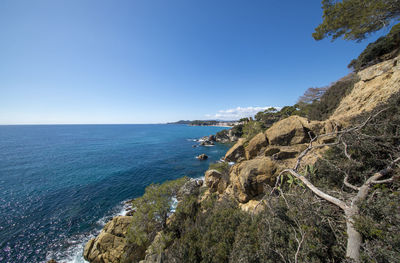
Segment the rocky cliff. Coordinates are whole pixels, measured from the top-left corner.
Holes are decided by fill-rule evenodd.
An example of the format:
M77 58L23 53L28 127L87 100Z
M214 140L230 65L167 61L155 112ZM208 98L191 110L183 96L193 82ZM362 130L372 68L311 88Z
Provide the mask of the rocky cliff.
M357 73L359 80L355 85L351 93L343 99L333 114L329 119L346 121L364 112L368 112L372 110L380 104L385 102L394 94L399 91L400 85L400 55L394 58L367 68Z

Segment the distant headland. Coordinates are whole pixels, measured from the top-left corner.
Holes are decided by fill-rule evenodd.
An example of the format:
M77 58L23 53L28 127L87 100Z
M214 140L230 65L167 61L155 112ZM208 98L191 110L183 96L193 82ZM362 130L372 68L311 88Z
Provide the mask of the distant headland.
M213 126L228 127L232 127L236 125L240 124L240 121L232 121L212 120L192 120L194 121L186 120L179 120L181 121L166 123L169 124L182 124L192 126Z

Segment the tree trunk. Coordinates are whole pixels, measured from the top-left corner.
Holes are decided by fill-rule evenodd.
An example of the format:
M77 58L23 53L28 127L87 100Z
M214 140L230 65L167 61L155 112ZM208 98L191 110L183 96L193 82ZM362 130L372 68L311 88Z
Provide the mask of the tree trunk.
M358 214L359 210L357 206L353 206L346 209L345 212L346 221L347 233L348 237L347 240L346 257L352 259L356 262L360 262L360 249L362 241L362 237L360 233L355 229L354 225L354 221L353 217Z

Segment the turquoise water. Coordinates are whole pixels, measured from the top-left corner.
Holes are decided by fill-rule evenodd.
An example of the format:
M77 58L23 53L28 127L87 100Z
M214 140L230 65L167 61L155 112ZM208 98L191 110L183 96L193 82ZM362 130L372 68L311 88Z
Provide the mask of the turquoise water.
M96 234L111 216L123 211L123 201L142 195L145 187L151 183L174 179L184 176L195 177L202 176L210 163L221 158L229 146L218 144L213 147L191 147L196 144L193 140L206 135L214 134L224 128L214 127L194 127L179 125L40 125L36 126L0 126L0 262L42 262L51 258L64 262L83 262L82 253L84 243ZM210 157L208 161L200 161L194 158L203 152Z

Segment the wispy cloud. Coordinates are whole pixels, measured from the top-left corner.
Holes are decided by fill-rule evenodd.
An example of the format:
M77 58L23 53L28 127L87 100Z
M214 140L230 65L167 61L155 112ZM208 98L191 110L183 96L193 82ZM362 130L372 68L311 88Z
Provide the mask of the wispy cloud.
M248 117L252 117L257 113L261 111L263 111L274 106L267 106L263 107L239 107L231 109L224 110L220 110L215 114L207 114L206 117L210 119L232 120L237 120L241 118ZM274 108L280 109L280 107L276 107Z

